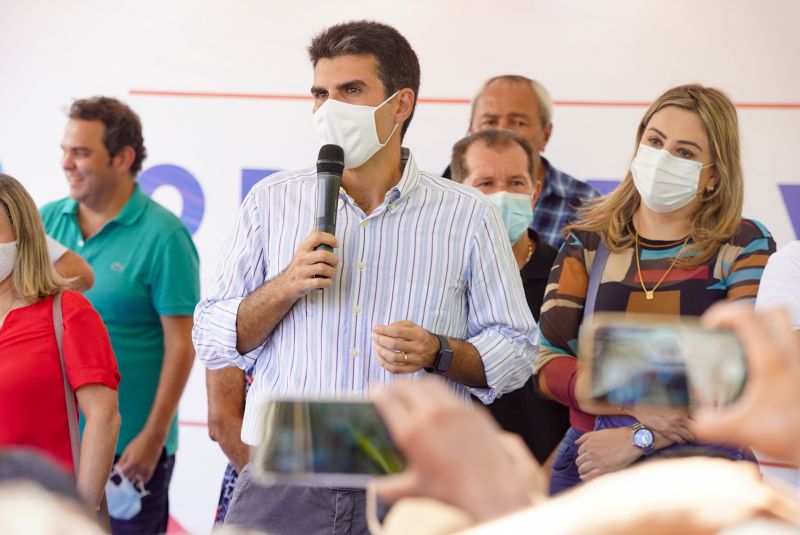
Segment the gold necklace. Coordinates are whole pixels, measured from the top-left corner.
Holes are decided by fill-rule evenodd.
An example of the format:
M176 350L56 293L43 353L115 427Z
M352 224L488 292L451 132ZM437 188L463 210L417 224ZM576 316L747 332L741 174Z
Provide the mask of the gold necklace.
M642 275L639 256L639 245L638 230L634 228L635 234L635 247L637 271L642 289L644 291L647 300L654 300L654 293L674 267L680 257L685 246L688 242L690 236L687 236L676 256L664 274L651 290L648 290L645 286Z
M530 260L532 257L534 250L534 241L529 238L528 252L527 257L523 265L527 264Z

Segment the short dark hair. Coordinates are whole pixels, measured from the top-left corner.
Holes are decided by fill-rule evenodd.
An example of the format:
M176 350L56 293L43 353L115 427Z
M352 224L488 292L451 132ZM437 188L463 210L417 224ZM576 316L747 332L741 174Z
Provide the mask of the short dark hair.
M530 143L524 138L512 131L497 129L486 129L466 136L455 144L452 151L451 164L451 176L453 180L460 183L464 181L470 172L466 164L466 152L476 141L481 141L489 148L500 152L517 145L523 149L528 159L528 171L534 185L537 180L535 172L534 152Z
M74 120L101 121L105 128L103 142L110 156L114 156L125 146L131 146L135 152L135 157L130 169L131 173L136 177L147 154L144 144L140 118L132 109L122 102L113 98L101 96L96 96L91 98L75 100L69 108L68 117Z
M416 54L406 39L392 26L372 21L361 20L342 23L330 27L315 36L308 47L308 51L312 65L316 67L318 60L326 58L333 58L346 55L374 55L378 64L378 77L384 85L386 98L401 89L410 88L414 94L414 102L411 114L402 126L401 137L405 135L412 119L420 85L420 65Z

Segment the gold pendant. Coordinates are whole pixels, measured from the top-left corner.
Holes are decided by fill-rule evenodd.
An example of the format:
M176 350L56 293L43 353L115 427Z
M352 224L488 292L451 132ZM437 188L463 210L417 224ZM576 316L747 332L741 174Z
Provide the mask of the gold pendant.
M654 290L645 290L646 298L648 300L653 300L654 298Z

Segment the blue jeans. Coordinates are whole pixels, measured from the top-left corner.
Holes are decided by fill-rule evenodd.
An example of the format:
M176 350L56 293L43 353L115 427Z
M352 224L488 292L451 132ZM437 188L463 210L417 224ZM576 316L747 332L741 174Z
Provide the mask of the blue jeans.
M579 446L575 443L584 433L571 426L567 431L558 448L552 467L552 473L550 481L549 494L552 496L569 489L581 483L576 462L578 454Z
M576 461L578 454L579 446L575 443L583 434L582 432L571 426L566 433L558 448L553 464L549 492L552 497L581 483ZM647 459L694 455L717 456L735 460L755 461L755 458L749 450L740 450L730 447L715 445L677 444L660 450L650 456L640 458L637 462L641 462ZM598 417L598 422L602 421Z
M112 535L153 535L166 533L169 516L169 487L175 463L175 455L167 455L166 450L163 450L152 477L145 487L150 493L142 499L142 509L136 516L129 520L122 520L111 518ZM114 462L118 462L119 456L115 456Z

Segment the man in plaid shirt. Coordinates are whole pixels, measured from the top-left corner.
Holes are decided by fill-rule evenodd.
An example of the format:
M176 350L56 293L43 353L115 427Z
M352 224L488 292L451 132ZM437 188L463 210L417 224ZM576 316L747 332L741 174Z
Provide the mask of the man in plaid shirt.
M530 227L538 233L540 237L558 250L563 242L561 231L565 225L574 220L576 211L582 201L600 195L593 187L555 168L541 155L552 133L552 101L546 89L536 81L517 75L505 75L488 79L473 102L469 133L491 128L498 128L514 131L530 142L535 151L537 180L543 180L543 189L534 211L534 217ZM448 168L444 176L450 176Z

